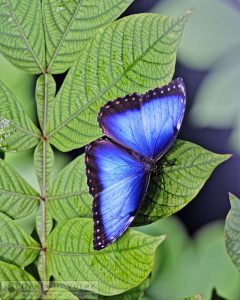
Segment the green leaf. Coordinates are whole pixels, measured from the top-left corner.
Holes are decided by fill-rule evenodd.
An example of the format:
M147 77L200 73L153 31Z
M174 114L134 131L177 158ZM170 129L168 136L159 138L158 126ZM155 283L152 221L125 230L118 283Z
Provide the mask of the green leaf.
M92 42L87 45L78 60L70 70L55 100L54 105L53 112L49 121L48 135L52 144L62 151L67 151L84 145L102 135L97 123L97 113L102 105L107 101L129 93L138 92L145 92L150 88L168 83L172 78L174 71L177 49L183 30L185 24L189 17L188 13L181 17L165 17L160 15L154 14L133 15L116 21L106 28L99 31Z
M39 141L40 132L32 122L28 115L24 111L22 107L5 85L0 81L0 100L1 104L0 109L0 146L1 150L6 151L22 151L34 147Z
M46 187L48 187L48 185L51 173L53 169L54 163L54 154L50 144L46 141L41 141L36 148L34 154L34 161L35 169L38 181L41 188L43 183L43 179L44 177ZM46 158L43 161L43 153L45 153L44 157Z
M19 226L11 219L4 214L0 213L0 226L1 230L0 243L0 257L5 260L10 261L14 263L23 267L28 265L35 260L38 255L40 251L40 245L29 235Z
M54 79L52 75L50 74L45 74L40 76L37 80L36 87L36 99L38 115L39 122L42 129L45 128L51 113L53 101L56 93L56 84Z
M0 0L0 28L1 36L0 51L12 64L30 73L43 73L45 68L45 57L44 36L42 20L41 1L21 0L14 1L12 0Z
M73 294L67 290L63 288L53 287L48 290L46 295L44 295L42 299L45 300L77 300L80 299Z
M52 74L65 72L77 58L81 52L85 47L87 42L92 38L98 29L104 27L121 15L124 10L134 1L132 0L104 0L100 1L92 0L69 0L65 1L49 0L43 0L44 21L46 30L45 35L46 36L47 58L48 72L49 70Z
M84 158L83 154L74 160L61 171L50 186L48 193L48 209L52 217L59 222L69 219L77 217L92 217L92 198L88 192L88 187L86 181L85 167Z
M9 165L4 161L0 159L1 178L0 176L0 211L4 212L10 216L16 219L21 218L28 215L37 210L39 203L39 194Z
M101 295L115 295L126 291L139 285L148 275L151 271L153 265L154 253L159 244L163 241L164 237L152 237L136 231L130 230L116 242L110 246L98 252L94 251L92 245L93 225L91 219L72 219L58 225L49 237L48 242L48 264L50 272L56 280L64 283L67 281L74 281L82 289L81 282L89 282L94 283L87 289Z
M236 34L236 28L239 28L240 24L240 16L238 12L231 3L227 1L210 0L162 0L154 9L154 11L166 14L172 14L181 12L193 7L193 11L192 16L184 32L183 38L179 50L178 58L183 63L191 68L206 69L210 67L220 59L227 52L240 44L240 40L239 35Z
M226 219L225 228L225 238L226 248L229 255L232 261L240 273L240 201L236 196L232 195L230 195L231 210L230 211Z
M181 140L177 140L164 158L158 162L159 175L155 176L152 176L147 195L141 207L136 219L136 223L143 223L154 221L172 214L180 210L192 200L198 193L215 168L224 161L229 158L229 155L222 155L216 154L204 149L197 145Z
M13 299L18 300L22 299L27 300L38 300L41 296L41 287L39 283L29 274L25 271L16 266L0 261L0 271L1 293L1 299L5 299L8 300Z

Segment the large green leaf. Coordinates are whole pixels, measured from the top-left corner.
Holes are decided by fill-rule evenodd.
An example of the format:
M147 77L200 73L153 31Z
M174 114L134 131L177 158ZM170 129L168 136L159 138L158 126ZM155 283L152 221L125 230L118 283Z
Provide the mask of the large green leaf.
M39 141L40 132L32 122L28 115L24 111L22 107L5 85L0 81L0 103L1 101L0 110L0 148L4 151L22 151L34 147Z
M54 162L54 154L50 144L46 141L41 141L36 148L34 154L34 161L35 169L38 181L41 188L42 190L43 181L44 179L45 185L44 183L45 188L47 188L52 170L53 170Z
M236 196L232 195L230 195L231 210L230 211L226 219L225 228L225 240L227 251L232 261L240 273L240 201Z
M0 226L1 230L0 243L0 257L5 260L10 261L14 263L23 267L28 265L35 260L40 251L40 245L29 235L19 226L11 219L4 214L0 213Z
M92 198L88 192L88 186L87 188L85 169L84 156L82 155L74 160L66 167L61 171L50 186L48 193L48 209L53 218L59 222L68 219L78 217L92 217Z
M78 219L76 218L60 224L54 229L48 240L48 261L49 270L55 279L64 283L67 281L73 281L78 284L80 289L86 289L80 284L91 281L92 285L86 288L96 293L107 295L113 295L118 294L137 286L148 276L152 268L155 251L159 244L163 241L164 237L152 237L136 231L130 230L116 242L110 246L98 252L94 251L92 245L93 225L91 219Z
M98 127L96 115L100 107L107 101L128 93L136 92L146 92L147 89L168 83L173 77L177 49L183 30L185 24L190 14L188 13L181 17L165 17L160 15L154 14L133 15L116 21L106 28L99 31L92 42L87 45L78 60L70 70L64 82L62 87L55 100L54 105L53 112L49 121L48 135L52 144L62 151L67 151L79 147L88 143L102 134Z
M192 16L184 32L184 35L179 50L178 58L185 64L193 68L201 69L205 69L210 67L221 58L223 54L234 48L235 46L240 44L240 37L238 33L238 29L240 25L240 16L237 10L231 5L230 1L208 0L163 0L152 10L165 14L170 14L170 15L184 11L189 8L193 8Z
M39 283L29 274L25 271L16 266L0 261L0 273L1 291L0 289L1 295L1 299L8 300L12 299L17 300L38 300L41 296L41 287Z
M21 0L0 0L0 27L1 37L0 50L3 55L16 66L31 73L39 73L44 72L45 66L45 57L44 36L42 20L41 5L41 1Z
M53 0L44 0L43 3L46 43L46 50L48 70L52 73L61 73L67 70L76 59L84 48L87 42L91 39L98 29L104 27L109 23L115 20L134 0L100 0L102 1L90 0L63 1Z
M154 221L160 218L168 216L178 211L191 201L195 197L211 174L216 167L222 162L229 158L229 155L222 155L216 154L204 149L197 145L181 140L177 140L174 144L171 149L163 159L159 161L158 165L159 169L159 175L152 176L147 195L141 207L135 223L143 223Z
M9 165L4 161L0 159L0 167L1 171L0 182L0 211L7 213L10 216L17 219L28 215L36 211L39 205L39 196L37 192Z
M47 123L49 118L49 116L51 113L53 101L56 93L56 84L54 79L52 75L50 74L45 74L40 76L37 80L36 87L36 98L38 117L40 125L42 129L46 128Z

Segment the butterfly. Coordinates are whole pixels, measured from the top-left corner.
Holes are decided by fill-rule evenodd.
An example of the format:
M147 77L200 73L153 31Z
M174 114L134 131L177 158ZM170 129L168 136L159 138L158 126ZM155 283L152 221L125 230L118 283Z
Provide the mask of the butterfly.
M151 90L144 94L133 94L107 102L100 110L98 116L98 123L105 136L92 142L85 147L85 159L87 179L90 194L93 196L93 209L94 231L93 246L95 250L100 250L111 244L124 233L134 219L146 194L150 178L151 173L156 172L157 167L156 163L168 150L174 141L179 131L184 115L186 103L186 98L185 87L182 79L179 78L162 87Z

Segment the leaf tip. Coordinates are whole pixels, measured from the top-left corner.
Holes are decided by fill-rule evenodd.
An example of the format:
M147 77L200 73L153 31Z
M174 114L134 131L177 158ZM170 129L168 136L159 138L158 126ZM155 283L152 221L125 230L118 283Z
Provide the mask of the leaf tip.
M220 158L221 162L223 162L229 159L234 155L232 154L215 154Z
M232 202L236 200L239 200L235 195L230 192L228 193L230 202Z
M223 154L221 155L223 160L224 161L225 161L229 159L234 155L232 154Z

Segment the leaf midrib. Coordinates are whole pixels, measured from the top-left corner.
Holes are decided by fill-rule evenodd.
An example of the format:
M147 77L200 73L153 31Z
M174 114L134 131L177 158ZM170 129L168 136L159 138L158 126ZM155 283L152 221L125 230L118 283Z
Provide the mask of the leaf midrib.
M4 189L0 189L0 193L5 193L9 194L13 196L16 196L24 198L31 198L31 199L40 201L40 200L39 196L35 195L30 195L22 193L9 191Z
M28 135L31 135L32 137L40 139L40 135L37 135L37 134L22 127L14 123L10 125L12 125L12 126L16 128L16 129L25 133Z
M49 194L50 196L48 196L48 200L55 200L63 198L67 198L77 196L88 194L90 194L87 191L83 192L84 191L74 193L66 194L57 195L53 195L51 196L51 191L49 191Z
M195 164L193 164L186 167L175 168L173 167L174 169L171 170L164 168L164 174L169 173L175 172L178 171L185 170L191 168L200 166L205 165L210 163L214 163L216 161L225 161L221 158L217 158L217 157L215 158L201 163Z
M19 248L29 250L27 249L31 250L29 249L34 250L39 250L40 252L41 248L40 247L28 246L22 245L11 243L6 243L0 242L0 247L4 247L15 248Z
M89 106L94 103L97 99L101 98L102 96L103 95L115 85L118 81L122 79L122 76L126 75L138 62L141 58L145 56L148 52L149 51L164 37L185 18L187 14L185 14L179 19L178 20L174 25L170 26L168 30L166 31L146 50L131 64L126 68L122 74L118 76L115 80L98 95L95 97L85 105L80 110L75 113L61 124L61 125L54 130L48 134L49 138L66 125L70 122L75 118L83 111Z
M65 31L62 36L62 38L61 38L57 47L49 64L48 68L48 72L50 72L52 66L56 57L61 46L65 39L65 38L69 31L73 21L75 20L75 17L79 10L82 4L82 2L85 0L81 0L78 4L74 13L72 16L70 21Z
M29 49L32 54L32 55L36 62L42 72L43 73L44 73L44 69L38 59L30 45L23 31L22 32L21 24L19 24L19 23L13 9L11 4L10 1L11 0L7 0L8 5L11 13L16 23L20 33L21 33L22 36L28 49Z
M157 244L154 240L150 242L143 245L137 246L130 248L119 249L115 249L111 251L104 250L104 252L95 252L81 253L63 252L62 251L54 250L50 248L48 248L48 253L57 254L55 255L64 256L93 256L110 254L114 254L114 252L120 253L123 252L128 252L136 250L140 250L144 247L146 247L153 244ZM159 237L159 241L158 245L156 247L160 244L161 240Z

